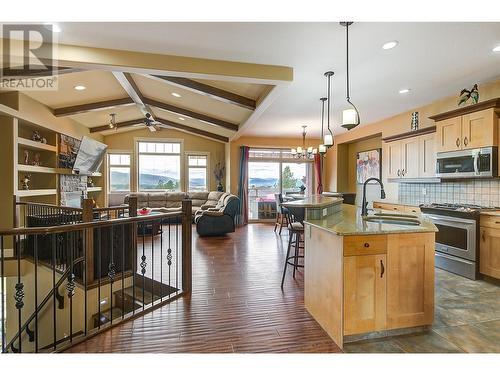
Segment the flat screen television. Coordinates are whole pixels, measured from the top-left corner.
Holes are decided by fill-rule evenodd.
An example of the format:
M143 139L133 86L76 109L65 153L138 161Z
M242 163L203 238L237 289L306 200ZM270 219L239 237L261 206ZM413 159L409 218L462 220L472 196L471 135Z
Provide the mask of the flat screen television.
M91 138L84 136L81 142L75 161L73 168L73 173L83 175L90 175L98 171L102 164L103 158L107 147L108 146Z

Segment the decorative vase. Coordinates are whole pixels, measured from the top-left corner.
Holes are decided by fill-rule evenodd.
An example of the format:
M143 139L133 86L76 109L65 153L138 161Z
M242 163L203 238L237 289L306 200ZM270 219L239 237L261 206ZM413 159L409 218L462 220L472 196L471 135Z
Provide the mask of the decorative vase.
M217 185L217 191L222 192L224 191L224 188L220 180Z

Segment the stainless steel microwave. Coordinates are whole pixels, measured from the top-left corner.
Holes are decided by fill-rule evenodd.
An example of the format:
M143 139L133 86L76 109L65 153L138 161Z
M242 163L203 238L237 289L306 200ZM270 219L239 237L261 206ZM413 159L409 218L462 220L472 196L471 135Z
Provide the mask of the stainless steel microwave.
M497 147L488 147L466 150L437 153L436 170L436 176L442 178L473 178L494 177L498 176L498 152Z

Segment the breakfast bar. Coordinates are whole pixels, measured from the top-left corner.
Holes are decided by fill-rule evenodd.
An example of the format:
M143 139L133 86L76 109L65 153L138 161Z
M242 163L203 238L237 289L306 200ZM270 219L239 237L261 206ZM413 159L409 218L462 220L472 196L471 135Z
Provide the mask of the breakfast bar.
M305 307L340 348L346 342L410 332L423 329L432 324L434 313L434 248L436 227L422 216L410 214L397 214L377 210L367 216L361 216L360 209L353 205L337 204L333 213L316 219L305 218Z

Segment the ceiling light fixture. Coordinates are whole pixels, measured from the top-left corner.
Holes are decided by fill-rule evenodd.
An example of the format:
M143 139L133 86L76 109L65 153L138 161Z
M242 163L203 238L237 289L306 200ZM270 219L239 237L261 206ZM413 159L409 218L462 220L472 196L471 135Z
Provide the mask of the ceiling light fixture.
M111 113L110 116L110 120L109 125L110 129L117 128L116 119L116 115L115 113Z
M496 52L500 52L500 45L498 45L491 50L496 53Z
M307 148L306 148L305 144L306 130L307 126L303 124L302 140L303 140L302 144L303 145L296 148L292 148L291 151L292 156L296 158L312 159L317 153L319 151L311 146Z
M396 40L392 41L390 41L385 43L382 45L382 49L387 50L391 49L397 46L400 43Z
M181 95L175 92L172 92L171 95L175 97L180 98L181 96Z
M342 111L342 127L348 130L350 130L354 128L360 124L360 118L359 113L356 107L350 100L349 65L349 40L348 27L354 22L341 22L340 24L346 28L346 90L346 101L350 104L351 108Z
M86 86L81 85L78 85L74 86L74 89L78 91L82 91L86 89Z
M399 90L399 94L405 94L410 92L412 90L408 88L406 88L404 89Z
M327 150L327 147L325 146L324 135L324 113L325 101L328 99L325 97L320 98L320 100L322 102L321 117L321 143L318 148L319 153L322 155L326 154Z
M332 71L328 71L324 73L324 76L327 77L327 99L328 103L327 110L327 127L328 133L324 135L323 142L324 145L328 148L332 147L334 144L333 134L330 127L330 119L331 95L330 82L331 78L334 74L334 72Z

